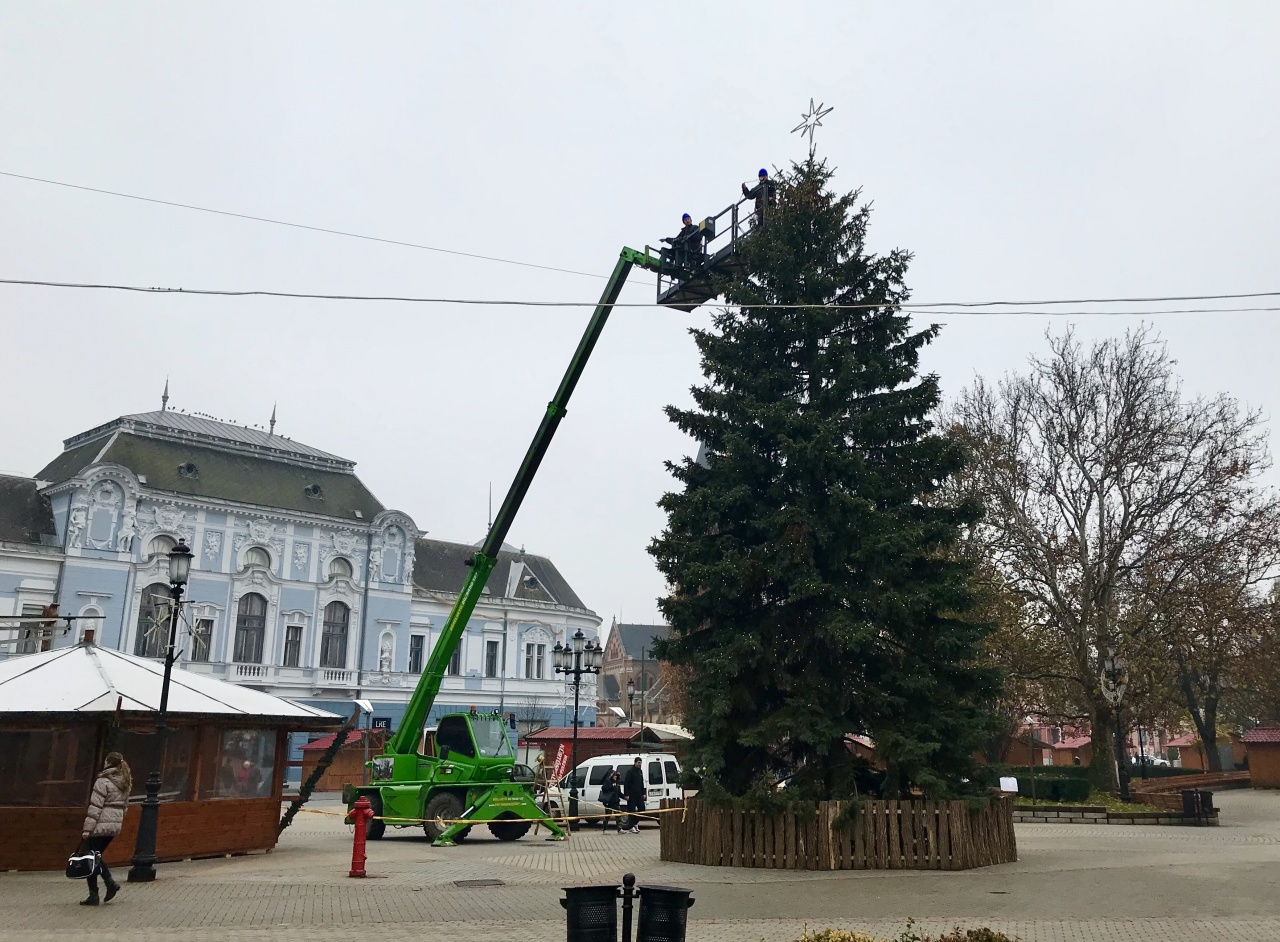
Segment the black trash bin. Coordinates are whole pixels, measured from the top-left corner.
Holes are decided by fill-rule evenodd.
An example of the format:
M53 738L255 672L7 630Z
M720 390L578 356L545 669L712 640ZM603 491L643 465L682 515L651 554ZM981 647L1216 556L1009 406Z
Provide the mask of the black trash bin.
M1201 792L1197 790L1186 789L1181 791L1182 804L1183 808L1183 815L1189 817L1197 817L1201 815L1200 804L1201 796Z
M676 887L656 886L643 886L639 888L640 908L636 942L685 942L687 927L687 911L694 903L691 890Z
M1213 792L1208 790L1201 790L1199 793L1199 805L1201 814L1207 816L1211 815L1215 810L1213 803Z
M567 912L567 942L618 942L617 899L619 893L617 884L611 885L563 888L566 895L560 902Z

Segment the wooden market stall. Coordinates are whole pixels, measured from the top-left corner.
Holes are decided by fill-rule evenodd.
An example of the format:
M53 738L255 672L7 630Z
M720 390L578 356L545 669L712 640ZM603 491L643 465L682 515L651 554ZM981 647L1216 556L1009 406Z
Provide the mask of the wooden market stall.
M175 668L170 685L167 744L158 755L154 716L160 700L163 662L132 656L86 643L0 661L0 870L60 869L77 844L92 783L107 751L121 751L132 770L133 788L123 830L105 854L109 865L125 864L132 856L145 781L158 760L163 764L157 852L160 861L268 850L275 847L289 732L330 730L341 724L341 717L260 692Z

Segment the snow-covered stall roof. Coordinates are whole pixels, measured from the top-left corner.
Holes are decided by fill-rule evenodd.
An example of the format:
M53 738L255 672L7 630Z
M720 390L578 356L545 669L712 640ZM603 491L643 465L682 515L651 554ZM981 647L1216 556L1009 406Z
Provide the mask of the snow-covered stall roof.
M159 707L163 675L163 662L133 656L83 642L75 646L0 660L0 720L34 715L65 714L114 714L118 708L122 714L154 713ZM257 723L272 720L296 729L323 729L340 723L340 716L259 691L186 671L176 666L171 677L168 706L170 715L253 719Z

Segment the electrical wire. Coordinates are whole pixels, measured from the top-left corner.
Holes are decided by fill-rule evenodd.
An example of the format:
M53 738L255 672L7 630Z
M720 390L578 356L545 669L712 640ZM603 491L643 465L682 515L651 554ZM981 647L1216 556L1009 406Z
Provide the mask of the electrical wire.
M0 170L2 176L139 201L282 226L451 255L519 266L601 279L608 277L597 273L592 273L444 248L379 237L342 230L310 225L143 196L31 176Z
M1076 304L1152 303L1188 300L1220 300L1280 297L1280 292L1260 292L1248 294L1049 301L1012 301L903 303L896 306L901 312L942 316L1143 316L1147 315L1270 312L1280 311L1280 306L1212 307L1108 311L1104 310L1015 310L1005 306L1012 305L1034 306ZM502 307L579 308L599 306L597 301L543 301L500 299L478 299L389 295L360 295L278 291L255 289L198 289L99 283L80 283L25 279L0 279L0 284L72 289L105 290L155 294L236 297L268 297L313 300L420 303ZM887 306L883 304L758 304L745 307L765 309L879 309ZM611 307L626 308L648 308L665 306L655 302L617 302ZM976 308L1000 306L1001 310L980 310Z

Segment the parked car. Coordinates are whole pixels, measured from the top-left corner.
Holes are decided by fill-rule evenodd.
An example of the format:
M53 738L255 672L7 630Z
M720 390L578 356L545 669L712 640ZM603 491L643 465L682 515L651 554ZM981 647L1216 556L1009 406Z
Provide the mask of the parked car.
M617 770L622 777L638 756L634 753L599 756L581 762L574 772L566 775L558 782L562 797L566 803L574 780L577 784L579 793L578 813L585 816L602 814L606 812L600 801L600 790L611 772ZM646 779L646 808L655 809L662 798L681 798L680 774L682 770L678 760L671 753L647 753L639 756L642 760ZM559 813L559 802L554 794L550 800L553 813ZM583 823L598 824L602 819L588 819Z
M1161 766L1168 767L1172 764L1168 760L1157 756L1149 756L1131 756L1130 759L1131 764L1139 766L1145 763L1149 767Z

